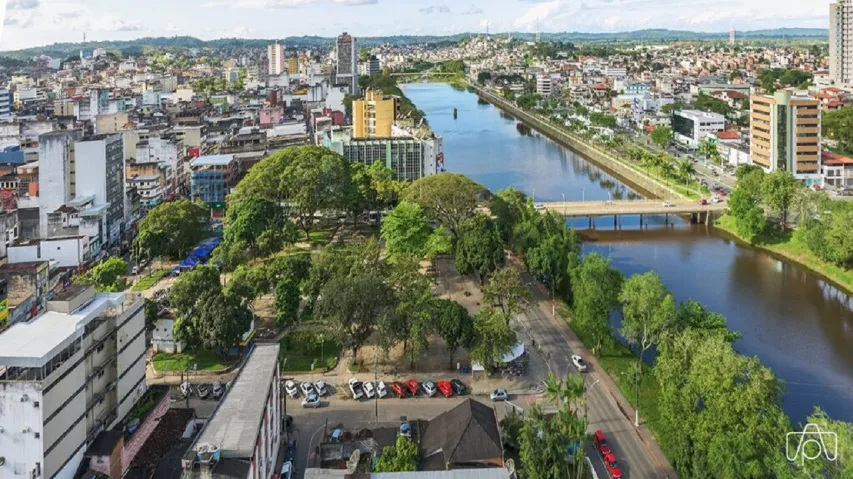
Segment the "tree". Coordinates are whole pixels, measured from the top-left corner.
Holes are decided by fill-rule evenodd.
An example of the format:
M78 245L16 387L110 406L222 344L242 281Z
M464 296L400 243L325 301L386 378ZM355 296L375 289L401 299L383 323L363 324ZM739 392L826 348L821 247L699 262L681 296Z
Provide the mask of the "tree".
M521 108L525 110L531 110L535 108L540 100L541 96L535 93L524 93L516 98L516 104Z
M377 323L387 314L392 314L394 303L393 292L378 276L365 274L347 278L333 278L323 287L315 308L315 317L327 323L341 346L350 349L355 360L358 350L367 340L373 332Z
M821 124L824 137L837 141L841 150L845 152L853 152L853 107L847 107L832 111L824 111L822 114Z
M652 131L650 135L651 140L657 145L661 148L665 149L671 144L674 138L673 132L671 128L666 126L659 126Z
M480 310L474 320L475 340L474 345L470 352L471 361L481 364L488 371L501 364L504 356L511 351L517 342L516 335L509 326L503 314L493 309L487 307Z
M534 214L534 210L532 205L524 193L512 187L497 192L492 198L490 206L490 211L494 217L502 238L504 242L508 244L511 242L514 228L521 221L531 218Z
M390 256L401 255L415 255L422 258L427 255L427 247L432 231L427 218L422 209L418 204L407 201L403 201L389 214L384 219L381 226L381 237L385 242L386 248Z
M399 472L409 472L416 471L419 463L419 453L418 446L409 438L405 436L398 436L394 445L385 447L374 468L374 472L382 473Z
M118 292L123 291L126 287L126 282L124 278L128 272L128 264L121 258L116 256L112 256L92 268L77 278L77 282L93 286L99 292Z
M409 255L396 258L391 268L389 283L394 291L395 307L394 314L387 315L380 324L380 343L386 351L394 344L399 341L404 341L404 354L408 354L410 362L410 368L414 369L415 358L429 347L428 338L435 328L432 308L433 297L430 278L420 273L420 257Z
M773 212L780 215L780 223L783 227L787 222L788 212L796 193L803 186L793 176L790 172L783 170L777 170L765 176L761 185L761 194L765 205Z
M489 305L498 307L507 319L522 312L528 307L531 297L529 290L521 283L519 271L514 267L508 266L498 270L490 277L488 282L483 289L484 301Z
M715 143L707 139L703 139L697 148L696 155L703 156L712 162L716 162L721 160L722 158Z
M483 71L478 73L477 80L478 84L483 85L488 81L490 81L492 77L491 73L486 71Z
M847 266L853 259L853 224L853 208L849 204L845 204L846 207L840 208L832 214L831 221L825 234L825 238L828 256L833 262L840 265Z
M817 477L840 478L853 477L853 424L838 420L831 419L827 413L818 407L815 407L814 412L808 416L806 423L815 425L823 432L833 433L837 445L837 455L835 459L829 460L817 449L817 445L813 443L803 444L808 457L816 457L816 460L808 460L797 464L808 473L808 477ZM836 451L830 449L830 454Z
M619 294L622 286L623 278L622 273L611 267L610 261L595 252L584 257L583 261L572 273L573 296L574 302L573 310L575 319L580 323L581 327L591 335L594 341L592 349L594 353L600 352L604 341L612 337L612 328L610 324L610 311L619 305Z
M734 190L729 199L729 210L732 216L735 220L735 226L738 233L749 241L753 241L761 233L766 229L766 221L764 213L756 196L739 187Z
M659 275L653 271L640 275L635 275L626 280L619 296L623 313L621 333L629 343L639 348L638 364L642 367L645 352L659 342L662 333L676 318L676 307L674 298L664 285Z
M229 203L226 219L224 242L232 244L243 244L247 245L253 257L266 256L278 252L288 243L296 242L297 231L294 225L282 216L283 209L268 199L256 197L248 197Z
M242 300L243 305L254 311L253 303L259 297L269 292L271 283L270 283L266 269L263 267L250 267L246 265L240 265L231 275L230 280L224 291L228 294L232 295Z
M458 272L463 275L474 274L478 276L480 284L484 284L487 277L504 263L504 251L500 235L493 220L484 215L478 215L460 226L456 250L455 265Z
M419 204L429 218L450 230L455 243L458 239L459 229L464 222L474 217L479 197L485 193L484 188L463 175L451 173L439 173L441 174L428 176L418 180L408 187L402 199Z
M474 321L465 307L455 301L446 299L438 299L433 302L433 314L435 318L437 332L445 342L445 347L449 354L449 369L453 369L455 352L460 348L471 349L476 338L475 334Z
M161 204L154 208L140 221L138 234L134 242L134 258L139 261L157 257L175 259L181 259L191 252L209 233L209 211L204 207L187 200L179 200Z
M292 325L296 323L298 319L299 308L301 299L298 278L289 275L279 280L275 287L275 298L274 303L276 310L276 323L279 327L287 325Z
M325 148L316 146L304 146L285 149L284 151L298 150L284 172L284 198L292 205L294 214L299 218L299 222L306 235L306 240L310 241L310 231L313 226L315 214L322 209L346 209L348 194L351 188L350 179L349 162L343 157Z
M195 319L196 329L200 334L200 345L206 349L227 351L236 344L249 329L252 321L252 314L245 306L241 305L239 298L225 294L210 296L202 303L199 313Z
M567 229L562 219L552 213L545 215L539 215L538 223L528 241L532 245L526 253L525 260L531 274L551 287L552 295L560 294L570 300L572 292L569 272L578 264L580 256L581 242L580 238L574 230Z
M157 302L149 298L145 298L144 306L145 322L145 327L147 332L151 332L155 329L157 320L159 319L159 307Z

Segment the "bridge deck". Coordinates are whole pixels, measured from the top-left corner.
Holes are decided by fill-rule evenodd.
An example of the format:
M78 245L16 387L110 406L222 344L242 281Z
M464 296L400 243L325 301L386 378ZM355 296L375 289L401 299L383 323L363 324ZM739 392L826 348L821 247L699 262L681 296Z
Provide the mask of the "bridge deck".
M702 205L697 201L691 200L670 200L671 206L664 206L664 200L639 200L637 201L615 201L611 202L601 201L536 203L545 209L566 217L581 217L617 215L674 214L684 214L718 212L723 212L727 207L725 202L716 204Z

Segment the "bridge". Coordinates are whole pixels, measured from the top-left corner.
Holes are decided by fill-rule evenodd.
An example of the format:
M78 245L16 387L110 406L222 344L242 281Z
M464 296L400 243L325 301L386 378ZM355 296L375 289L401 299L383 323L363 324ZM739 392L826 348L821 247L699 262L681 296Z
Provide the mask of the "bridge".
M454 76L459 73L432 72L434 71L425 71L423 72L396 72L389 74L393 77L421 76Z
M590 226L594 227L594 219L603 216L614 216L614 225L618 226L621 224L620 217L628 215L639 215L641 226L645 215L665 215L668 224L670 215L691 215L694 222L703 222L709 225L711 214L716 213L721 214L726 210L727 206L725 202L703 205L694 200L638 200L636 201L598 201L537 203L537 208L556 213L566 218L585 217L590 218Z

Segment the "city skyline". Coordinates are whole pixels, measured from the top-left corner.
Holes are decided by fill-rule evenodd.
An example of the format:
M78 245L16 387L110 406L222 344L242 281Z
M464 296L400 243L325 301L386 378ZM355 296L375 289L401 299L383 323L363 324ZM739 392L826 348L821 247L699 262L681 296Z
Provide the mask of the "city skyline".
M585 2L520 0L469 0L455 5L436 0L415 0L402 5L391 0L189 0L184 2L150 1L142 9L132 3L106 3L99 0L0 0L4 20L0 36L0 50L5 51L64 42L80 42L85 32L87 40L128 40L141 37L187 35L207 40L217 38L278 38L311 34L332 37L345 30L357 37L396 35L445 35L486 30L487 24L490 32L513 31L529 32L544 31L616 32L653 28L715 32L789 27L826 28L830 1L803 2L799 0L756 0L745 9L742 0L732 0L688 2L684 0L589 0ZM418 18L418 22L400 22L401 18ZM289 22L296 15L300 21Z

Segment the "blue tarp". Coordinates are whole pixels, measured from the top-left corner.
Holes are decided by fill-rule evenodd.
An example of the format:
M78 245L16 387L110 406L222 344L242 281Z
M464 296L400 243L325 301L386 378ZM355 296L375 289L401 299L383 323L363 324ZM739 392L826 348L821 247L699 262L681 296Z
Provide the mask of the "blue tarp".
M182 261L179 266L182 269L192 268L196 266L197 265L199 261L198 259L193 257L189 257Z
M208 247L212 250L222 242L222 238L220 237L215 237L205 241L200 244L200 247Z
M205 259L209 257L211 253L213 248L202 246L197 248L191 253L190 258L196 258Z

